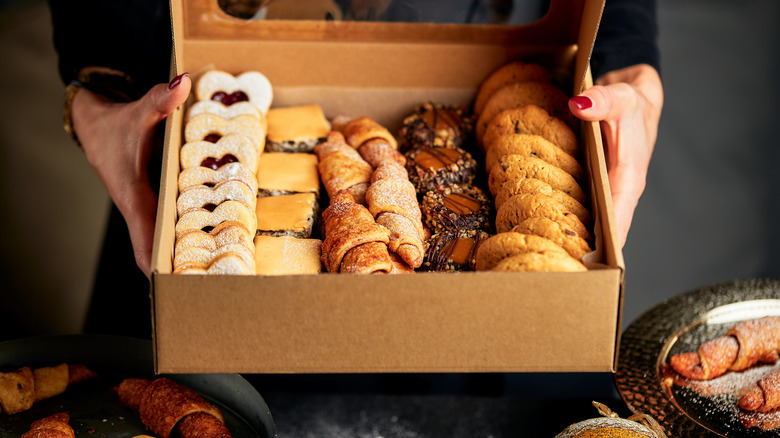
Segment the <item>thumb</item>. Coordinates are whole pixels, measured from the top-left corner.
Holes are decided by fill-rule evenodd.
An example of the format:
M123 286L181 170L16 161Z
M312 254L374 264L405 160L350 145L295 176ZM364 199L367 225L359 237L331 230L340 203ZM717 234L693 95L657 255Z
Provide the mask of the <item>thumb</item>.
M154 87L145 95L143 99L153 119L152 122L158 122L165 118L186 101L191 88L191 80L188 73L184 73L173 78L169 84L159 84Z

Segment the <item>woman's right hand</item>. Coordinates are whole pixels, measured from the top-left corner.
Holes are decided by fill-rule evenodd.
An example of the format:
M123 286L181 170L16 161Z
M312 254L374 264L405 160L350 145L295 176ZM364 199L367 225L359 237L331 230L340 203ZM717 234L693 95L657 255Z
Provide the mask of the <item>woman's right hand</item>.
M71 111L73 126L89 163L94 169L127 223L137 265L149 279L151 274L151 256L157 205L157 196L150 183L148 164L154 145L158 125L179 106L185 102L190 92L191 80L186 73L173 79L170 84L158 84L138 100L128 103L118 103L103 96L82 88L73 97Z

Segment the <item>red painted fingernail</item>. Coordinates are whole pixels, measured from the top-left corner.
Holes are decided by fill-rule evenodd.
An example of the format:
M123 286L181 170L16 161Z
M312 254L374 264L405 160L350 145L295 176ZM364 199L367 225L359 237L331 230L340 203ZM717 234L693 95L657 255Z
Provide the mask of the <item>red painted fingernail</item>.
M179 75L172 79L168 86L168 90L172 90L179 86L181 82L184 77L189 75L189 73L184 73Z
M576 96L570 99L570 100L578 109L582 110L590 108L594 105L591 99L585 96Z

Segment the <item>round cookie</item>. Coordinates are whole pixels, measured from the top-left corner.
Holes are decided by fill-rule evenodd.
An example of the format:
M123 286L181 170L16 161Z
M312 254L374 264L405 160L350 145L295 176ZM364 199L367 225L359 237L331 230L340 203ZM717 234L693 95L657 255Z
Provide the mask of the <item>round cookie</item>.
M482 138L490 121L502 111L514 108L519 108L531 104L536 105L546 110L553 116L562 120L572 129L576 128L578 119L572 114L568 107L569 97L560 89L549 83L535 81L508 84L495 92L487 102L484 109L480 114L475 125L475 131L478 141Z
M592 224L592 217L588 209L575 199L563 192L554 188L544 181L534 178L523 178L509 179L502 184L497 193L494 200L494 205L497 210L510 198L518 194L539 194L548 196L561 203L569 211L573 213L580 219L583 224L588 225Z
M489 239L489 234L481 230L449 230L434 234L427 242L427 248L422 268L428 271L463 271L474 270L476 266L476 255L482 243Z
M538 64L519 61L514 61L503 65L491 73L481 84L477 93L474 104L474 114L480 114L483 110L490 97L499 89L508 84L529 81L551 82L552 76L548 69Z
M576 235L577 233L569 229L563 224L548 218L529 218L524 220L510 230L516 232L544 237L559 245L577 260L581 260L588 253L592 251L591 247L586 240Z
M446 105L438 103L427 102L415 108L414 112L403 119L402 126L399 132L399 136L402 141L402 150L406 150L421 146L438 147L448 147L461 148L473 129L473 120L464 107L452 105Z
M560 222L583 239L590 240L591 236L586 226L581 222L577 216L567 210L562 204L547 196L539 194L520 194L509 198L496 212L496 231L499 233L508 231L526 219L533 217L545 217Z
M479 229L488 230L490 226L490 217L491 209L490 202L485 193L476 186L461 187L456 186L439 191L429 191L424 194L420 203L420 208L423 214L425 225L434 233L450 230L467 229Z
M531 104L516 108L508 109L500 112L489 122L479 144L483 150L488 150L496 139L508 134L524 134L539 135L556 145L568 154L577 157L579 153L579 144L577 136L573 130L562 120L549 114L546 110L536 105Z
M587 271L587 268L580 262L567 254L563 254L545 251L546 252L528 252L505 258L492 269L494 271L550 272L580 272Z
M475 267L477 271L485 271L490 270L502 260L508 257L526 252L539 252L546 251L559 252L568 256L565 250L550 240L539 236L519 233L510 231L494 235L490 237L482 243L477 251Z
M538 158L519 155L509 155L500 158L493 167L488 177L489 190L494 196L498 193L498 189L508 180L526 177L539 179L549 184L554 188L562 191L583 204L586 200L586 195L576 180L566 172Z
M520 155L536 157L541 159L563 170L574 177L577 181L583 181L585 177L585 173L582 167L576 159L558 147L541 136L525 134L510 134L499 138L495 141L490 149L488 149L485 158L485 163L486 171L489 173L500 157L507 155Z

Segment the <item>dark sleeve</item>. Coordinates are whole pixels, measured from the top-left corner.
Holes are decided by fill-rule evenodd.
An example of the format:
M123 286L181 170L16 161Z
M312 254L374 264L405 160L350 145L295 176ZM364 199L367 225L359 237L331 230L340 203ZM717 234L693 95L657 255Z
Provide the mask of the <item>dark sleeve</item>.
M49 0L53 29L54 47L57 53L59 73L64 83L68 83L77 76L78 71L84 66L98 66L109 67L123 72L134 78L138 85L147 89L157 83L166 82L169 75L172 39L170 11L167 0Z
M633 65L645 63L651 65L660 73L660 55L657 42L658 32L656 4L656 0L606 0L604 9L591 60L591 65L594 79L610 71Z

